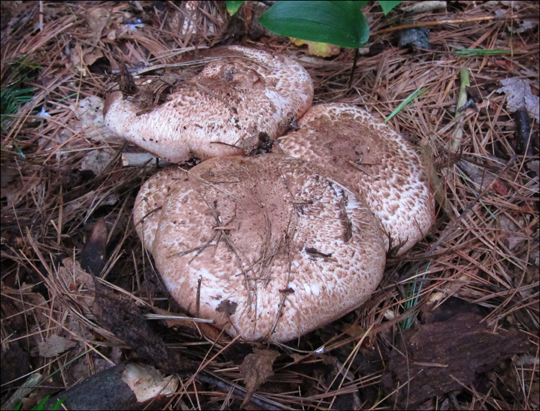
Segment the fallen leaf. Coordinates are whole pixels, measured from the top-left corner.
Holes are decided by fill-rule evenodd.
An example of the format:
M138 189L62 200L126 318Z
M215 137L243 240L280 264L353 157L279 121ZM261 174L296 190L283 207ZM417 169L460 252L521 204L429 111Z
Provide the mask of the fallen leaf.
M462 171L469 177L470 181L477 185L476 189L484 190L491 185L490 189L503 196L508 194L508 186L499 179L497 175L491 172L486 168L481 167L469 162L462 160L460 160L457 164Z
M70 107L80 122L80 124L72 125L71 126L77 133L80 129L84 133L85 137L98 141L101 140L106 141L119 139L105 126L104 113L103 114L104 105L104 100L96 96L91 96L81 100L77 103L70 105Z
M76 342L67 339L58 335L54 335L45 341L38 344L39 352L40 356L47 358L53 357L67 350L76 346Z
M525 241L530 240L531 234L524 223L524 227L519 227L507 216L503 214L500 215L498 220L501 230L502 242L507 246L510 251L514 250L518 245Z
M74 261L70 258L67 258L62 261L62 265L56 274L57 283L64 294L69 295L70 299L77 302L81 307L84 313L90 313L90 308L94 301L94 281L92 275L82 269L78 261Z
M338 46L326 43L315 42L303 40L292 38L289 39L297 46L308 45L308 54L324 58L331 57L340 53L341 48Z
M104 29L107 25L109 21L110 17L110 11L103 7L99 7L89 11L88 13L84 15L90 30L89 37L90 43L96 46L101 37Z
M507 27L510 32L519 34L535 28L538 26L538 21L531 20L527 19L521 20L516 19L515 21L518 22L518 27L512 27L512 24Z
M81 166L81 170L88 170L92 171L95 175L99 175L111 162L114 158L115 154L113 150L109 149L97 149L89 152L83 159Z
M250 354L246 356L239 370L243 373L246 390L246 396L241 406L242 409L250 400L253 394L258 388L262 384L267 381L267 379L274 375L272 367L275 360L280 354L274 350L259 350L255 349L253 354Z
M133 363L128 363L121 378L124 383L128 384L135 395L139 403L152 399L159 395L170 396L175 392L179 384L178 379L174 374L164 378L157 369L149 365Z
M98 59L104 57L104 56L103 52L99 49L95 49L91 51L87 51L83 56L83 60L86 65L86 66L90 66L95 63Z
M520 109L525 109L531 117L535 117L537 121L540 121L540 115L539 110L540 100L538 96L534 96L531 91L531 87L529 83L526 79L512 78L507 78L500 81L503 86L495 91L499 93L506 93L507 97L506 103L508 111L514 112Z

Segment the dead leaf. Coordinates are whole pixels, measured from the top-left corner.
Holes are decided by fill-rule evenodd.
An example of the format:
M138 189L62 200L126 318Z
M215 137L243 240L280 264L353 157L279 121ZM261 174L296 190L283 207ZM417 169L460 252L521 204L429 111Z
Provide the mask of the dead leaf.
M498 177L496 174L492 173L485 168L481 167L469 162L462 160L460 160L457 164L462 171L468 176L473 183L475 183L480 190L484 190L491 185L491 189L501 196L507 195L508 191L507 185L502 181Z
M89 11L85 16L88 26L90 30L89 37L90 43L96 46L101 37L104 29L107 25L109 21L110 17L110 11L103 7L99 7Z
M78 343L56 335L54 335L45 341L38 344L39 352L40 356L47 358L53 357L71 348L75 347Z
M246 356L239 370L243 373L246 390L246 396L241 406L243 408L250 400L253 394L258 388L262 384L267 381L267 379L274 375L272 367L275 360L280 354L274 350L259 350L255 349L253 354L250 354Z
M531 233L525 228L517 226L510 218L503 214L500 215L498 220L502 233L502 239L503 243L507 246L510 251L514 250L516 247L524 241L531 239Z
M527 164L528 169L532 171L537 175L540 175L540 161L536 160L532 160L534 161L529 161Z
M101 141L119 140L105 125L103 110L104 108L104 100L96 96L91 96L81 100L77 103L70 105L70 107L80 122L80 125L69 125L76 131L82 130L85 136L93 140Z
M96 49L88 51L83 55L83 60L86 66L90 66L95 63L98 59L104 57L104 56L103 52L99 49Z
M97 149L89 152L83 159L81 166L81 170L88 170L92 171L95 175L99 175L111 162L114 158L115 154L113 150L109 149Z
M84 313L89 313L94 300L94 283L92 275L83 270L77 261L74 262L71 258L67 258L62 261L63 265L59 268L56 275L57 279L57 284L61 286L65 294L68 294L71 299L77 301L83 309Z
M535 28L538 26L538 21L527 19L525 19L521 20L518 19L514 20L518 23L518 27L512 27L514 26L510 25L507 27L510 32L519 34Z
M539 110L540 100L538 96L534 96L531 91L531 87L528 81L529 80L516 78L507 78L500 81L503 86L495 91L499 93L506 93L507 97L506 103L508 111L514 112L520 109L525 109L531 117L535 117L537 121L540 121L540 115Z
M139 403L152 399L159 395L169 396L173 394L178 387L179 381L175 375L171 375L167 377L163 377L157 369L149 365L133 363L128 363L122 375L121 380L128 385L136 396Z

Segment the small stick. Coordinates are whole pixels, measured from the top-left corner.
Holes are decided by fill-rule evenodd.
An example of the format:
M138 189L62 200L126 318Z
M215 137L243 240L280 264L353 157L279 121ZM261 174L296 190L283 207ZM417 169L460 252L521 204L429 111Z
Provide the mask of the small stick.
M359 48L356 48L355 51L353 66L351 72L347 88L349 88L350 89L352 85L352 82L356 68L357 64L357 60L359 55Z

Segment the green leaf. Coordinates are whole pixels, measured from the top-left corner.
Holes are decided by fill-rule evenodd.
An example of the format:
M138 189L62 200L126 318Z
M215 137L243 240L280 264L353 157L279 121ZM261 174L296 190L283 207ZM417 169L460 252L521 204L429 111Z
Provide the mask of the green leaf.
M63 399L59 399L52 407L51 410L54 411L58 410L62 404L65 400L65 398L61 398Z
M379 4L383 10L384 14L386 15L394 8L401 3L403 2L401 1L378 1Z
M456 55L460 57L469 57L480 56L496 54L503 54L507 52L504 50L491 50L477 49L461 48L455 50Z
M243 3L245 2L243 1L226 1L226 7L227 11L231 16L235 14Z
M368 3L365 1L278 1L260 17L259 22L265 27L278 35L317 42L334 44L346 48L358 48L369 39L369 27L365 18L360 9L364 5Z
M386 123L396 115L407 105L413 101L416 97L421 96L426 92L423 90L423 86L421 86L418 88L412 93L408 96L406 98L403 102L398 105L398 107L383 121Z

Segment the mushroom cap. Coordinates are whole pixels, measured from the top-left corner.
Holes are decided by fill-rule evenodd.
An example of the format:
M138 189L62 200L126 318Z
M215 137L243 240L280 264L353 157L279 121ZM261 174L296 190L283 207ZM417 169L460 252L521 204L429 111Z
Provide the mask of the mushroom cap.
M421 158L407 141L383 122L376 119L368 112L352 105L332 103L314 106L310 108L298 123L300 129L279 139L279 148L287 155L316 163L327 171L335 178L365 198L367 204L381 222L383 230L387 233L387 246L399 255L404 253L425 236L435 221L435 205Z
M144 248L153 254L153 244L156 232L161 220L162 208L170 193L175 186L176 182L184 179L186 171L177 167L169 167L162 170L147 180L142 186L139 191L133 212L133 216L136 231L143 244Z
M310 76L303 67L289 58L262 51L236 46L213 49L206 54L211 57L223 57L218 60L213 59L195 78L179 83L166 101L144 113L136 103L122 97L121 92L110 93L107 98L105 110L105 123L112 131L158 156L172 162L183 162L194 156L203 159L219 156L240 155L246 150L252 149L257 145L259 133L263 132L275 139L285 130L280 125L300 116L310 107L313 96L313 85Z
M208 160L187 171L176 168L156 175L144 185L136 200L135 225L146 228L137 231L153 255L157 268L171 294L181 306L193 315L214 320L217 326L233 336L239 335L246 341L285 341L293 339L336 319L361 305L374 291L382 278L386 251L379 223L363 202L344 186L318 172L314 172L310 163L276 154L270 154L254 157L224 157ZM161 207L159 222L157 229L154 221L146 224L148 209L152 204ZM156 189L168 194L156 194Z

